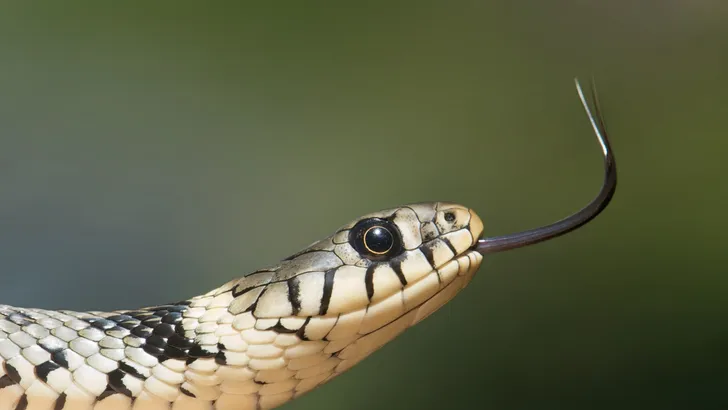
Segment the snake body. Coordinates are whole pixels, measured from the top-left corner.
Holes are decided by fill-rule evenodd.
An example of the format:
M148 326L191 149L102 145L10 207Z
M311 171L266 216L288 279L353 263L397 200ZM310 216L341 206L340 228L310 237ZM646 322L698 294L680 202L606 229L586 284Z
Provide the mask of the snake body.
M0 410L241 410L274 408L313 389L344 372L407 329L439 309L467 285L482 262L482 254L505 251L552 239L583 226L603 211L616 191L617 171L593 84L592 99L596 114L592 114L578 80L575 80L578 93L604 154L604 181L598 195L581 210L552 224L517 233L481 239L483 222L472 210L460 205L442 202L413 204L366 215L340 228L333 235L311 245L274 266L235 279L207 293L184 301L141 309L110 312L81 312L18 308L0 304Z
M457 204L438 202L408 205L363 216L272 267L259 270L229 282L209 292L181 302L133 310L109 312L82 312L22 308L0 305L0 410L240 410L273 408L303 394L341 374L407 329L440 308L469 282L483 258L475 248L484 226L474 211Z

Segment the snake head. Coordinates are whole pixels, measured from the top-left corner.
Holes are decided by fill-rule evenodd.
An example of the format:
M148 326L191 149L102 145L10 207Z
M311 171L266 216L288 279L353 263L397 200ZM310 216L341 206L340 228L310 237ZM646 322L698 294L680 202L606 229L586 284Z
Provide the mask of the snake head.
M334 246L333 251L345 264L342 284L337 283L334 276L333 303L329 302L328 310L342 314L361 310L362 320L359 330L359 335L367 335L377 331L397 320L401 320L401 330L425 318L447 302L470 281L479 267L482 257L474 248L483 232L483 223L474 211L458 204L443 202L433 202L408 205L366 215L344 226L330 239ZM359 286L363 277L364 287Z
M474 249L483 229L482 221L472 210L457 204L442 202L434 202L408 205L365 215L343 226L332 235L309 246L272 267L257 271L231 284L236 297L230 307L233 314L250 311L256 319L281 319L290 317L335 319L341 316L357 317L360 322L355 334L360 336L374 331L423 305L458 279L456 288L461 289L472 277L483 258ZM454 295L449 290L447 300Z

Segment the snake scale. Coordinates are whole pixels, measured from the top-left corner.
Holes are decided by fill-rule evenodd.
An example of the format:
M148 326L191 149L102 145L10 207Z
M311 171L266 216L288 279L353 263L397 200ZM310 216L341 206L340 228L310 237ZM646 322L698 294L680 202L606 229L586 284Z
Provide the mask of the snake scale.
M339 375L448 302L471 281L485 254L516 248L559 236L588 222L606 207L616 187L616 170L593 89L593 102L597 115L595 121L577 81L579 95L604 151L605 181L598 196L582 210L554 224L511 235L482 239L483 222L473 210L454 203L436 202L407 205L366 215L338 229L333 235L315 243L275 265L238 278L204 294L180 302L132 310L109 312L30 309L0 305L0 410L238 410L274 408L300 396Z

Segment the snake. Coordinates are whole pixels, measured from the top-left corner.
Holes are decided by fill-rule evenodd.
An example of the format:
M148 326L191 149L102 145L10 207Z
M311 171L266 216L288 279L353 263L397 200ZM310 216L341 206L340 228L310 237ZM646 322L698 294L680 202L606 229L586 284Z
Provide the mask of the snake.
M0 305L0 410L241 410L274 408L301 396L345 372L414 325L436 312L470 283L485 255L533 244L565 234L589 222L605 208L616 190L616 166L593 85L592 94L593 114L577 79L579 97L602 147L605 175L600 193L583 209L557 222L520 233L484 238L484 223L473 209L451 202L429 202L410 204L365 215L337 229L333 234L275 264L234 279L206 293L182 301L143 308L108 312L34 309Z

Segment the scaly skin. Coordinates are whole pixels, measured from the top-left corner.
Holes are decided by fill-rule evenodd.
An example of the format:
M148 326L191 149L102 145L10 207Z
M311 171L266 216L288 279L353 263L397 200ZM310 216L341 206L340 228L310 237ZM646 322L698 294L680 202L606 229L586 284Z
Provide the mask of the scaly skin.
M472 210L452 203L421 203L383 211L357 219L328 237L272 267L259 270L188 301L137 310L110 312L77 312L16 308L0 304L0 410L178 410L237 410L273 408L299 396L341 374L407 329L440 308L469 282L483 258L474 248L483 228L481 220ZM359 221L377 221L370 218L383 218L399 241L389 253L377 254L362 248L364 231Z

